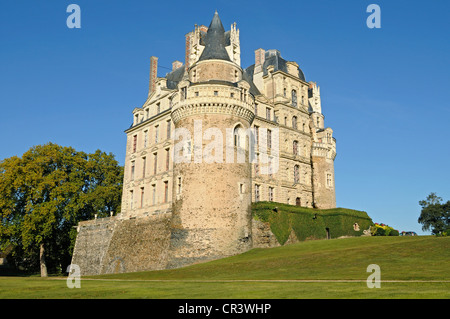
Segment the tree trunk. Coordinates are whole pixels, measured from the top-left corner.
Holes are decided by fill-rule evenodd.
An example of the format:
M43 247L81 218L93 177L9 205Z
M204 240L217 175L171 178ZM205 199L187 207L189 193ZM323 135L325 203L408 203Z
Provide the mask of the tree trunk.
M44 245L42 242L40 245L40 265L41 277L47 277L47 269L45 261L44 251Z

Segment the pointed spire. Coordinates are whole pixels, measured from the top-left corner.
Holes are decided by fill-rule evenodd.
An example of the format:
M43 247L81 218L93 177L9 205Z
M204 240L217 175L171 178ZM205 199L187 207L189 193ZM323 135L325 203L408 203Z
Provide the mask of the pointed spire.
M221 21L218 14L216 9L213 19L210 24L206 35L205 42L205 48L200 56L199 61L211 59L218 59L230 61L228 54L225 48L226 44L225 37L225 31Z

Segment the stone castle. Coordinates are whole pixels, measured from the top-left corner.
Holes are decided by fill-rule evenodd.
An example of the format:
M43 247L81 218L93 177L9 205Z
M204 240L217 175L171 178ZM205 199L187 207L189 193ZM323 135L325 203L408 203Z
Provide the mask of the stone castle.
M216 11L209 27L195 25L194 30L186 34L185 62L172 62L172 71L164 77L158 77L158 57L151 57L149 93L144 106L133 109L133 124L126 130L127 142L121 213L116 216L80 223L72 263L79 264L83 275L173 268L241 253L259 245L262 234L252 219L251 202L271 201L307 207L322 208L336 208L334 181L334 161L336 154L336 142L331 128L325 127L321 107L320 90L315 82L307 82L297 62L284 60L278 50L255 49L255 63L245 69L241 68L239 30L234 22L226 32Z

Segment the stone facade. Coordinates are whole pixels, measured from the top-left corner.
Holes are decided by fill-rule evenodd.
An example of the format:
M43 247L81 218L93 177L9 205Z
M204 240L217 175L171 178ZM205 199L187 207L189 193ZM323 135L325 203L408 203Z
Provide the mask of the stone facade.
M103 273L172 268L241 253L254 247L273 246L273 238L262 225L251 221L251 202L272 201L308 207L331 208L336 206L334 183L334 159L336 155L336 143L331 129L324 126L319 88L315 82L306 82L304 74L296 62L284 60L278 50L255 49L255 63L246 69L241 68L239 32L234 22L229 31L225 31L216 11L209 27L196 25L193 31L186 34L185 64L174 60L171 72L164 77L157 77L158 58L152 57L150 61L150 81L148 98L142 107L133 109L133 124L126 130L127 143L121 215L105 222L93 221L80 224L73 262L92 269L85 273ZM189 140L181 142L180 129L190 133ZM178 157L186 158L188 162L179 162ZM245 159L239 162L239 154Z

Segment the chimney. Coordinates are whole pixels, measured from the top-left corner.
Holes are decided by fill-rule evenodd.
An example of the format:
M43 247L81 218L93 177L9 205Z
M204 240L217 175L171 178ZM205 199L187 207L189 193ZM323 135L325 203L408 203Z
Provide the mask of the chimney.
M261 65L264 64L265 60L265 50L260 48L256 50L255 51L255 66Z
M172 71L177 69L181 67L182 66L182 62L175 60L177 61L172 62Z
M155 91L157 75L157 71L158 57L152 56L150 59L150 72L149 91L149 96Z

